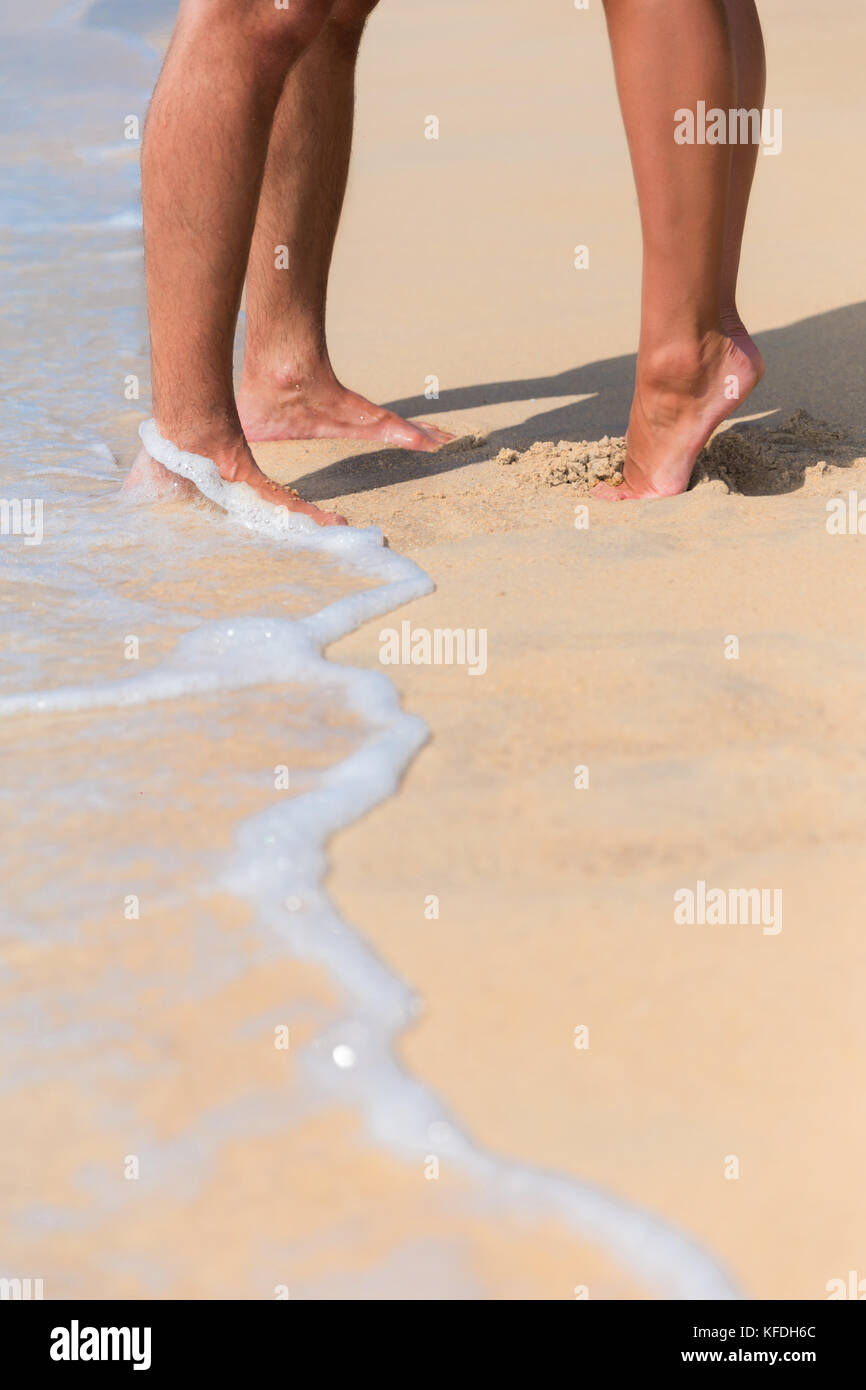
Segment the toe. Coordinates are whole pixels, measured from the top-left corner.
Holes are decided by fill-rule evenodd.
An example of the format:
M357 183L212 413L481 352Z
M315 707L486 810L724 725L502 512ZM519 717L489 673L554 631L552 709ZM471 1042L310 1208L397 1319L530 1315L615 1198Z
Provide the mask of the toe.
M426 429L392 414L385 422L383 432L383 439L388 442L410 450L425 451L438 447L438 442Z
M384 417L381 427L381 436L383 441L412 451L433 451L454 437L425 422L419 422L406 420L390 412Z
M456 435L448 432L427 421L412 422L422 431L430 437L438 445L450 442L456 438Z
M616 501L623 500L630 495L629 491L624 485L616 488L606 483L599 483L592 490L592 496L597 499L612 501Z

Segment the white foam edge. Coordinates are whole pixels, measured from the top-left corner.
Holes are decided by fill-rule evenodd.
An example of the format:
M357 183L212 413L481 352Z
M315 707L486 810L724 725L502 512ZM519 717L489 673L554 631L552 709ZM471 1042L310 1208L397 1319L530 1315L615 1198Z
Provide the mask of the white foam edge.
M374 547L383 547L383 537L379 527L320 526L311 517L260 497L247 483L223 480L214 461L207 457L182 450L162 436L154 419L140 423L139 434L146 451L170 471L192 483L202 495L248 529L276 540L291 541L296 547L347 556L361 554Z
M378 673L353 673L374 679L366 688L355 680L345 687L346 699L378 724L363 746L322 777L316 789L250 817L238 827L233 855L222 879L223 886L252 903L261 928L284 939L295 956L317 963L343 989L346 1011L302 1053L306 1074L340 1106L348 1104L363 1113L372 1138L402 1159L423 1162L434 1152L476 1182L488 1203L542 1220L555 1218L617 1262L659 1295L676 1299L733 1300L743 1296L719 1262L695 1240L664 1219L593 1184L521 1163L481 1148L453 1118L433 1090L407 1073L396 1058L399 1036L418 1021L419 1007L414 992L337 912L322 884L329 867L324 847L330 838L392 795L427 732L422 722L403 713L390 680L383 684ZM337 1069L332 1058L333 1047L349 1042L355 1058L350 1072ZM287 911L287 900L298 900L303 910Z
M434 1092L402 1070L394 1050L399 1035L418 1020L415 993L336 912L323 885L328 868L326 842L395 792L408 764L429 735L424 721L403 711L395 687L384 673L341 666L323 658L322 647L369 619L433 589L428 576L406 558L384 550L379 563L394 577L379 587L343 598L300 621L249 618L207 623L180 638L175 650L157 669L125 680L9 696L0 701L0 715L129 706L198 693L290 680L341 688L345 703L363 718L371 731L359 749L320 777L316 787L240 822L223 886L252 903L261 929L282 939L296 955L319 963L343 989L345 1016L307 1050L306 1067L320 1088L333 1089L362 1113L373 1138L403 1158L424 1159L431 1150L431 1125L446 1135L438 1148L478 1185L485 1198L513 1210L561 1219L576 1234L607 1253L662 1296L678 1299L737 1299L743 1295L713 1255L670 1222L578 1178L541 1170L482 1149L454 1122ZM356 1065L342 1073L331 1063L327 1045L355 1034ZM303 911L287 911L286 900L300 898Z

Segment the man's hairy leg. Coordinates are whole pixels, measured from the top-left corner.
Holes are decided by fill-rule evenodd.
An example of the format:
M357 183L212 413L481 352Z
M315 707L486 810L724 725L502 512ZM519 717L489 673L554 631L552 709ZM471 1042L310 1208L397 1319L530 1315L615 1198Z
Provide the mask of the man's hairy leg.
M212 459L224 479L244 482L268 500L308 514L324 524L336 520L269 481L255 463L242 432L231 380L233 340L273 117L287 72L315 37L330 10L330 0L294 0L289 9L279 9L269 0L183 0L177 26L148 113L142 157L142 179L148 307L150 323L154 415L161 434L181 449Z
M339 437L373 439L411 449L431 450L452 437L433 426L410 423L343 386L334 373L326 343L325 317L329 270L347 183L353 130L355 69L364 25L377 0L336 0L316 39L289 72L274 119L249 263L246 300L247 327L243 378L238 399L240 416L248 440ZM286 246L288 255L280 262L274 248Z

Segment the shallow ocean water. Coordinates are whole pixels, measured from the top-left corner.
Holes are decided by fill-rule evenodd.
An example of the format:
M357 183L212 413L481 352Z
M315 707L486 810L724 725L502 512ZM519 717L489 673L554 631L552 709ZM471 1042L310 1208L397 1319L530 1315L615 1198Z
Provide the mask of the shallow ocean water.
M385 674L336 667L320 654L335 637L432 587L419 568L364 535L349 554L285 544L240 528L207 503L134 506L118 493L149 399L138 188L139 141L124 138L132 116L142 123L174 5L167 0L41 0L0 0L4 80L0 97L0 502L0 750L4 831L0 863L4 1061L0 1085L6 1112L4 1259L42 1259L47 1296L262 1296L295 1258L302 1297L350 1297L359 1285L320 1271L322 1243L353 1252L385 1216L376 1203L306 1230L324 1170L345 1184L357 1138L324 1140L315 1127L349 1111L374 1147L417 1172L431 1147L463 1175L467 1210L556 1221L593 1242L648 1286L691 1296L729 1296L732 1286L704 1252L650 1216L573 1180L527 1170L476 1148L433 1094L405 1073L393 1055L393 1040L418 1017L419 1002L336 913L324 888L328 837L391 793L428 733L421 719L404 714ZM430 1219L395 1238L361 1296L484 1296ZM176 1237L178 1221L204 1246L226 1203L221 1176L239 1154L230 1192L267 1170L266 1146L277 1134L281 1145L263 1204L247 1193L240 1235L223 1230L209 1261ZM277 1193L293 1162L300 1203L279 1227ZM274 1071L274 1030L286 1025L292 1036L291 1075ZM137 1184L122 1169L131 1156L141 1165Z

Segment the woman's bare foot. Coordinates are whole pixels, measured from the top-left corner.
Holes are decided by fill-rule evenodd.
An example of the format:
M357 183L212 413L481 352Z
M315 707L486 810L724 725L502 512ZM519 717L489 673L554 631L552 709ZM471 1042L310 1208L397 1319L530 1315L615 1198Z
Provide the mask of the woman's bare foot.
M245 436L251 442L297 439L341 438L379 441L412 451L433 451L455 437L429 423L408 421L343 386L328 368L309 378L290 380L284 377L260 375L245 377L238 395L238 408Z
M749 358L755 368L758 384L765 374L765 362L762 354L743 323L736 308L722 314L721 324L722 330Z
M745 400L760 378L764 362L754 344L748 340L757 357L729 337L719 332L706 335L700 344L682 348L670 344L654 354L639 355L635 391L627 433L627 450L621 486L597 485L592 494L608 501L671 496L686 491L698 454L719 424Z
M213 460L222 478L232 482L243 482L266 501L310 517L320 526L347 525L347 520L338 514L324 511L301 499L294 489L284 487L270 479L259 469L245 441L241 440L227 444L193 447L187 439L179 447ZM122 490L148 500L169 496L188 497L195 495L197 490L194 484L172 472L142 448L136 458Z

